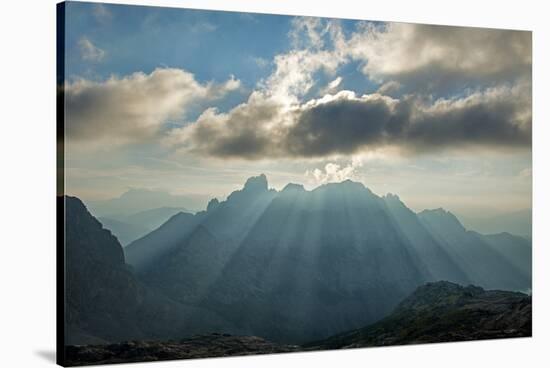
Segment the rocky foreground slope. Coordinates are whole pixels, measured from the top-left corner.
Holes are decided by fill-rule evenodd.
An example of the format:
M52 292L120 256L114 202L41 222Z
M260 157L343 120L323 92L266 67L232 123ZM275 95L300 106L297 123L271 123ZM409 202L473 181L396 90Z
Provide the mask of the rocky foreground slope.
M301 346L276 344L254 336L233 336L226 334L201 335L186 339L166 342L136 341L106 345L70 346L66 348L67 366L81 365L197 358L290 352L392 345L458 341L531 336L531 297L526 294L502 291L486 291L481 288L473 286L464 287L448 282L442 281L427 284L418 288L415 292L401 302L391 315L367 327L340 334L321 341L312 342Z
M464 287L449 282L439 281L420 287L411 295L400 303L391 315L367 327L336 335L325 340L309 343L305 347L312 350L412 344L492 339L515 337L530 337L532 333L532 320L531 297L523 293L491 290L487 291L475 286Z

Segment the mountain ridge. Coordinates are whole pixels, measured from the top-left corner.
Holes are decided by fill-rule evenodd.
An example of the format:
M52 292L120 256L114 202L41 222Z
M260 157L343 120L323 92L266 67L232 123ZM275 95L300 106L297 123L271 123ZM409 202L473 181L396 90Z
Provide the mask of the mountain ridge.
M531 297L524 293L484 289L474 285L463 286L445 281L439 281L422 285L402 301L398 305L390 315L371 325L355 330L341 333L324 340L311 342L304 345L308 350L353 348L444 342L477 340L501 338L528 337L532 336L532 322Z
M237 332L239 331L215 313L206 309L175 302L165 295L142 284L135 276L130 266L126 264L122 247L114 235L90 214L83 202L75 197L66 196L59 199L65 200L66 216L65 259L65 344L74 345L114 342L136 339L156 339L181 338L205 330L213 331L226 329Z
M509 251L489 244L484 238L466 230L452 213L439 209L414 213L395 195L378 196L361 183L350 181L324 184L310 191L290 182L281 192L270 188L264 174L248 179L242 188L230 194L225 201L212 200L205 211L180 218L176 215L156 230L125 248L126 257L143 282L166 293L176 301L190 300L198 306L208 306L250 334L264 336L271 340L297 343L370 323L384 316L406 295L422 283L441 279L464 284L474 283L484 287L523 290L530 289L530 273L520 272L503 253ZM519 248L512 244L510 251L524 253L523 263L531 256L528 249ZM205 236L192 236L198 227ZM487 256L491 271L484 270ZM328 318L332 321L330 325L321 322ZM443 237L437 226L444 228ZM251 316L246 321L241 315Z

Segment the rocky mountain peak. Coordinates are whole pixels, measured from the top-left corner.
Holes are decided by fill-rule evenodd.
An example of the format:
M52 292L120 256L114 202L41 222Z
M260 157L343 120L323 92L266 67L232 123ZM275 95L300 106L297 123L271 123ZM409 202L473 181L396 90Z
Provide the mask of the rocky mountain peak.
M207 211L209 211L214 210L217 206L218 208L219 203L220 203L218 199L216 198L212 198L208 203L207 207Z
M250 191L267 191L268 189L268 182L266 176L263 174L258 175L260 176L251 177L247 180L244 186L243 190Z
M283 188L282 192L304 192L305 190L304 186L300 184L290 183Z

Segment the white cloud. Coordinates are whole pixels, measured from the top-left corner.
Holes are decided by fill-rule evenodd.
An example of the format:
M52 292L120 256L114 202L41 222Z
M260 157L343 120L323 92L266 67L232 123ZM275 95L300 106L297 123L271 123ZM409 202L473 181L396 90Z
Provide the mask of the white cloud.
M333 93L337 91L343 79L340 76L330 82L321 90L319 94L322 96L326 94Z
M289 35L294 48L300 48L307 47L320 48L324 46L324 42L323 38L328 31L327 27L323 27L323 20L315 17L295 17L292 21L292 27Z
M293 50L288 53L276 56L274 61L275 63L275 71L266 81L263 85L263 92L270 95L284 103L289 105L297 103L315 84L314 74L321 69L328 74L333 74L339 66L343 63L344 59L336 56L331 52L327 51Z
M362 71L371 77L383 80L410 77L415 74L423 78L429 78L423 82L427 84L441 83L438 79L461 78L490 78L499 80L513 78L520 74L531 73L531 32L463 27L452 27L403 23L388 23L384 27L369 25L361 32L356 32L347 43L347 51L353 58L366 61Z
M190 26L190 31L196 33L203 33L212 32L216 31L218 27L216 25L209 22L199 22Z
M261 68L264 68L270 65L270 61L264 58L260 57L251 57L252 62Z
M87 37L82 37L78 42L78 44L80 51L81 58L86 61L99 62L103 60L106 54L106 52L93 44Z
M113 16L110 10L104 4L98 3L94 4L93 13L94 16L96 20L100 23L104 23L108 22L112 20Z
M465 84L472 83L481 86L487 86L530 78L532 59L531 32L520 31L426 25L403 23L387 23L383 25L365 22L346 38L338 21L306 17L294 18L290 38L296 49L286 54L280 55L276 58L278 66L278 80L293 81L298 91L308 90L315 82L310 71L324 70L333 74L338 67L352 60L363 62L361 70L370 79L383 83L380 93L391 93L403 90L418 94L458 86L462 88Z
M143 139L157 132L160 126L170 119L181 119L189 108L195 103L219 98L228 92L240 87L240 82L232 77L222 84L207 83L203 84L197 82L192 74L181 69L158 68L149 74L135 73L121 78L114 76L104 81L99 82L82 79L66 83L65 88L66 114L66 133L71 138L83 141L95 141L106 139L111 143L121 143Z
M352 180L357 176L357 171L363 164L362 160L358 157L354 157L351 162L344 166L337 163L331 162L327 163L322 169L316 168L312 170L307 170L305 174L306 178L312 180L315 185L337 182L341 182L347 180Z
M275 68L273 73L264 81L260 81L260 90L265 94L277 99L287 105L297 104L301 99L317 82L314 76L317 72L321 71L332 77L339 67L349 60L342 47L344 37L338 21L328 21L317 18L303 17L298 17L293 19L293 28L290 33L291 38L296 47L287 53L276 55L274 59Z

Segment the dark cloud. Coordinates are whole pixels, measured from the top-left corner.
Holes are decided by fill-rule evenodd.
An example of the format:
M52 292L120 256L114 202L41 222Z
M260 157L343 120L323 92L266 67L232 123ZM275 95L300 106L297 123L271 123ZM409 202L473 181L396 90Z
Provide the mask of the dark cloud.
M511 148L516 147L531 147L531 117L526 111L521 111L524 106L517 100L499 99L495 100L487 99L474 100L467 104L450 108L425 112L414 123L409 123L404 137L410 146L418 151L428 151L435 148L464 145L475 145L489 147ZM528 114L523 117L517 116L520 114Z
M298 156L321 156L340 153L352 153L365 146L382 144L386 140L388 135L398 133L402 130L403 121L395 119L396 114L392 113L391 108L383 99L375 99L366 101L341 99L319 105L303 111L298 118L297 123L288 130L284 144L289 155Z
M476 146L501 149L531 147L531 101L529 89L521 87L492 89L475 93L465 97L445 100L427 101L411 96L395 99L377 94L359 97L348 91L308 103L288 112L277 109L277 105L270 105L269 109L257 101L251 106L243 103L236 112L223 116L211 114L185 129L185 141L195 152L218 157L236 157L248 159L287 157L321 157L333 155L345 155L390 146L412 153Z

